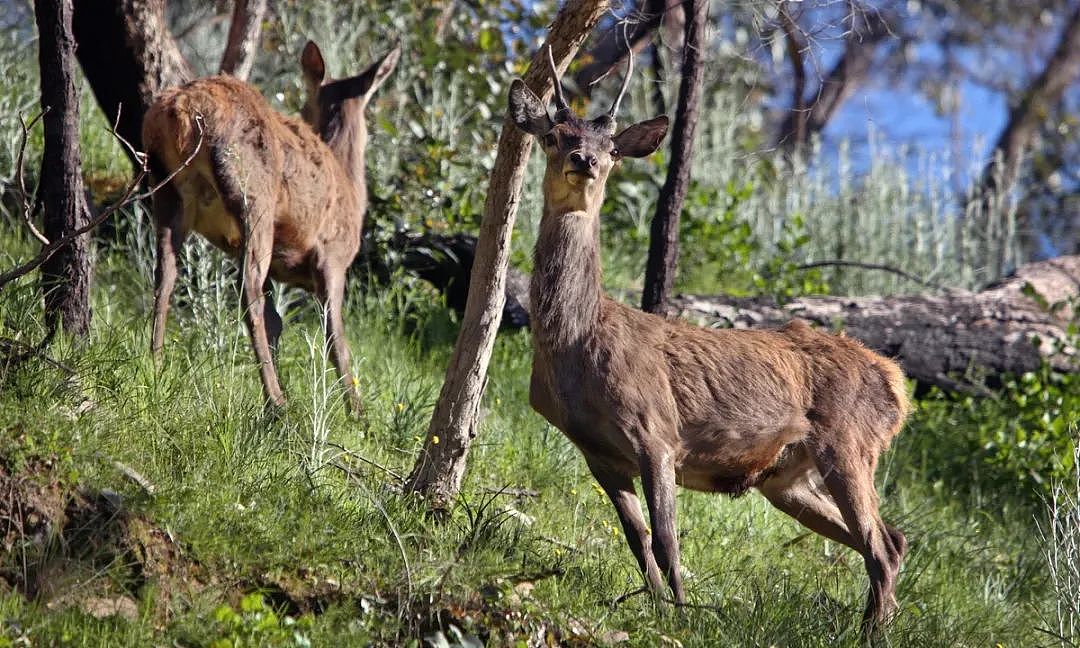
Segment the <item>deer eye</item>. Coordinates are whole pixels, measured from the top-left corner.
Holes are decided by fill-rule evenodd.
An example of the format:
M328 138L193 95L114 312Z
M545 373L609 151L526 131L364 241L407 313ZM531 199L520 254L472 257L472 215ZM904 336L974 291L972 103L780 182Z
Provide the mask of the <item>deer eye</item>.
M611 158L616 159L620 158L620 153L618 149L613 147L610 153Z
M549 147L556 147L558 141L556 135L549 133L543 136L543 142L544 146Z

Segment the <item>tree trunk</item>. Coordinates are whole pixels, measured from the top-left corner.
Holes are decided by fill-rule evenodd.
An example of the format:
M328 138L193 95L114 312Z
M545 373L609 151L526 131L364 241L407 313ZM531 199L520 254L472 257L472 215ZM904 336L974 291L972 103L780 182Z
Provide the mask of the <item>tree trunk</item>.
M72 0L35 0L35 13L39 34L39 59L44 131L44 146L39 191L44 209L44 237L55 240L87 223L90 218L84 195L79 146L79 99L75 81L75 43L72 33ZM44 298L46 324L52 332L60 323L68 334L87 336L90 322L89 291L92 271L89 234L80 237L51 257L41 268L41 282Z
M517 129L508 118L504 118L495 164L489 183L474 270L471 275L468 303L456 345L422 450L407 481L406 490L425 495L434 509L445 508L459 491L464 474L468 450L477 430L480 402L486 382L487 369L503 305L506 275L513 225L516 215L525 168L531 152L532 139ZM525 84L546 102L553 92L546 60L548 44L561 72L565 71L581 44L608 8L608 0L569 0L559 12L551 26L546 44L537 52L524 76Z
M708 0L685 0L687 14L684 58L677 110L672 134L671 159L665 183L660 193L655 214L651 224L650 241L642 300L642 309L648 312L664 312L674 280L678 255L678 241L680 217L690 180L695 129L699 117L703 83L705 34L708 17Z
M1066 89L1080 74L1080 5L1068 19L1059 42L1042 71L1026 90L1020 102L1011 110L1007 124L995 146L995 155L986 166L981 177L977 195L982 197L985 213L995 197L1009 191L1016 179L1024 152L1030 143L1039 124L1051 110L1052 106L1060 101Z
M77 46L76 55L94 94L108 121L113 123L119 111L118 134L138 149L141 139L142 119L154 96L164 89L184 83L193 78L193 72L180 52L167 27L164 12L165 0L78 0L75 4L73 27Z
M876 13L864 21L859 21L859 15L867 15L863 12L852 12L850 26L843 55L822 80L812 101L808 103L806 97L797 97L778 131L776 146L790 150L798 148L806 144L813 135L822 131L846 100L866 77L879 45L890 33L888 22L884 17ZM793 23L784 26L785 33L796 28ZM793 60L793 64L802 67L804 63L801 54L797 63ZM800 39L796 36L794 45L798 47ZM802 90L797 89L797 93L802 94Z
M220 69L220 73L232 75L242 80L248 80L258 48L263 18L267 5L267 0L234 0L233 12Z
M977 293L959 291L939 296L859 297L805 297L781 306L770 299L693 296L681 296L673 300L680 315L699 322L722 323L739 328L777 326L797 316L832 331L838 328L875 350L899 360L909 378L947 390L980 391L980 374L1021 373L1038 369L1044 361L1062 373L1080 371L1075 349L1070 347L1069 325L1074 315L1068 303L1080 296L1080 255L1023 265L1010 277Z

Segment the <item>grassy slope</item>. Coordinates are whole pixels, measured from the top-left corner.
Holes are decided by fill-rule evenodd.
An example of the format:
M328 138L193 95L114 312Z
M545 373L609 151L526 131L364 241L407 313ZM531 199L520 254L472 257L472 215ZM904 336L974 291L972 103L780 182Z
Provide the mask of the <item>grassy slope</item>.
M94 293L94 331L86 348L55 347L51 353L76 371L75 377L36 361L10 376L0 392L0 439L9 458L58 455L61 472L85 486L119 491L129 509L145 514L176 537L213 578L201 592L172 598L167 618L160 615L163 597L148 584L132 594L141 605L135 620L95 619L73 607L28 602L13 593L0 596L0 614L8 637L27 636L37 645L203 645L226 633L212 615L223 602L235 605L240 592L275 582L292 582L335 591L327 610L301 631L314 645L399 644L434 628L434 614L448 607L465 630L496 627L519 638L553 629L595 644L626 630L632 645L659 645L665 636L684 645L811 646L856 645L866 580L861 561L852 551L807 534L754 493L738 500L685 492L680 495L680 523L692 610L660 614L640 595L611 608L610 599L639 587L640 578L612 511L569 442L528 408L529 343L526 334L501 335L493 359L484 424L474 449L461 504L447 522L435 522L393 490L395 479L380 468L343 456L336 443L396 473L407 473L416 454L453 340L453 326L427 296L404 284L385 293L351 296L347 324L369 414L364 424L347 419L322 349L319 318L309 302L291 308L278 364L291 402L280 417L263 413L259 385L231 289L209 290L230 285L217 255L192 257L202 289L183 290L171 323L164 371L155 372L148 350L150 282L144 255L121 247L105 255ZM1034 646L1047 638L1035 629L1049 603L1031 512L1010 509L1008 496L960 494L928 480L927 439L956 431L927 428L917 414L878 471L885 516L906 531L912 547L898 586L902 612L886 636L889 645ZM25 281L0 295L0 336L27 335L37 311L31 282ZM152 497L124 478L106 458L134 467L158 487ZM76 587L95 592L107 584L112 572L104 568ZM505 487L533 489L540 495L520 498L490 492ZM26 244L5 232L3 248L15 253ZM513 643L501 634L491 644Z

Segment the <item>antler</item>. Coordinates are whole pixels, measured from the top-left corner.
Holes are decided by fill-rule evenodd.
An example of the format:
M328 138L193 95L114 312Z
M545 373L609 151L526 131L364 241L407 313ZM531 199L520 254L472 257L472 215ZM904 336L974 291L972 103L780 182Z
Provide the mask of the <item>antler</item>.
M627 89L631 78L634 66L634 56L633 51L628 42L627 44L628 56L627 71L620 89L608 113L608 117L614 122L620 105Z
M549 44L547 48L548 60L551 71L555 93L554 100L556 111L556 119L559 120L559 114L565 111L569 112L569 107L566 101L558 72L554 60L551 46Z

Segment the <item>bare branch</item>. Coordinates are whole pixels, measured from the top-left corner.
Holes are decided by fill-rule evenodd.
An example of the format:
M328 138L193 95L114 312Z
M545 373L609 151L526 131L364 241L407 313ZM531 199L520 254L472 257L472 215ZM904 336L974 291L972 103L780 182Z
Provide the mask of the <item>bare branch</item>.
M140 168L136 176L127 187L121 199L106 208L84 226L67 233L63 236L44 245L37 256L23 264L0 274L0 290L13 281L27 274L42 265L59 250L73 242L77 238L94 229L119 209L151 196L172 180L176 175L189 166L201 149L203 141L202 115L196 115L195 121L198 132L198 139L192 153L172 173L145 192L136 194L136 190L148 173L147 157L145 153L135 152ZM113 129L112 134L126 144L124 140Z
M806 270L827 267L847 267L888 272L924 286L945 292L950 289L895 267L882 264L862 262L847 260L825 260L799 265L794 269L799 270Z
M49 244L48 239L37 229L32 220L39 204L36 198L32 207L26 191L24 173L24 159L30 131L38 121L51 109L47 106L27 123L20 114L19 118L22 130L16 161L16 182L23 208L23 220L35 238L45 245Z

